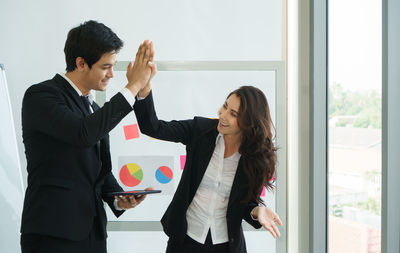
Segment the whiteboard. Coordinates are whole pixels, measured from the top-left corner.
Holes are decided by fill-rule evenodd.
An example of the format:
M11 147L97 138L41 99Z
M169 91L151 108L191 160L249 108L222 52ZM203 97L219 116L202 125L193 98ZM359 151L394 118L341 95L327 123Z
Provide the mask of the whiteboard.
M0 165L0 242L1 252L20 252L20 227L24 193L22 181L20 161L18 153L15 129L10 102L4 66L0 63L0 116L2 120L0 135L0 152L1 154Z
M185 158L185 147L181 144L157 140L140 133L134 112L130 112L110 134L111 156L114 175L121 186L126 190L144 189L149 186L162 190L163 194L149 195L145 201L133 210L128 211L118 219L108 211L108 221L159 221L171 200L181 176ZM243 85L252 85L261 89L267 97L270 106L271 116L274 122L276 117L276 71L159 71L157 75L152 81L154 102L159 119L168 120L174 119L178 120L191 119L195 116L218 118L217 112L224 102L229 93ZM127 84L124 70L116 73L105 92L107 101ZM124 170L127 171L127 163L131 170L142 170L139 174L140 182L135 186L129 185L129 180L124 180ZM157 174L161 170L160 167L168 167L170 171L170 181L164 182L157 180ZM263 198L268 207L275 208L275 195L267 192Z

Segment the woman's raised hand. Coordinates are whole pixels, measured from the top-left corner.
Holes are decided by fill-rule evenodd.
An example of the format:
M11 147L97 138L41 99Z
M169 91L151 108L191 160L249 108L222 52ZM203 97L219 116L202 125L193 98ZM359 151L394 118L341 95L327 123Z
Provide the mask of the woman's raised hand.
M134 63L130 62L127 68L126 77L127 75L128 83L126 86L133 94L135 97L138 92L148 85L152 77L155 75L156 71L154 71L155 66L153 62L154 56L154 47L152 41L146 40L139 46Z

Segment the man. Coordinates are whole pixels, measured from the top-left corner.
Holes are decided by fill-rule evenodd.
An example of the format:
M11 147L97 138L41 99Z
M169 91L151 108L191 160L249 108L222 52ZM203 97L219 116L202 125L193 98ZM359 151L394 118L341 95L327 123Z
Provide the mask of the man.
M106 216L103 204L103 200L107 203L118 218L125 210L133 207L143 201L144 197L115 198L104 196L109 192L122 191L111 171L111 163L108 133L132 110L138 92L149 83L152 75L154 49L151 42L145 41L139 48L134 64L130 63L126 75L129 82L124 89L113 97L101 108L93 101L90 92L92 90L105 90L109 81L113 76L113 67L116 61L116 55L124 44L111 29L95 21L88 21L70 30L64 48L67 67L67 74L56 74L53 79L31 86L25 93L22 108L22 128L27 162L28 180L21 223L21 247L23 253L46 252L101 253L106 251Z

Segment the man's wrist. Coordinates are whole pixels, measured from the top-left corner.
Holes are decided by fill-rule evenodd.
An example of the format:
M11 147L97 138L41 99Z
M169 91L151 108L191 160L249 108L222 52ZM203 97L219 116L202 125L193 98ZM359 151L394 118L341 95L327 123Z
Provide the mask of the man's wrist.
M136 97L140 90L140 85L136 83L128 83L126 86L127 89L129 89L133 96L134 97Z
M126 210L126 209L119 207L118 202L118 200L116 199L114 199L114 208L118 211L122 211Z

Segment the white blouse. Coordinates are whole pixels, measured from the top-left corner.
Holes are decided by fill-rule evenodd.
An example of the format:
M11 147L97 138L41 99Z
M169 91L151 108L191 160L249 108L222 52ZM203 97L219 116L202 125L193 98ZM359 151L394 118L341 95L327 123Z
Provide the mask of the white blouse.
M211 236L213 244L217 244L224 243L229 241L228 236L226 217L228 202L233 182L241 155L237 152L228 158L224 158L224 152L225 148L223 135L219 134L216 139L216 145L211 159L197 191L191 203L188 208L186 215L188 226L187 235L198 242L204 244L209 230L211 231Z

